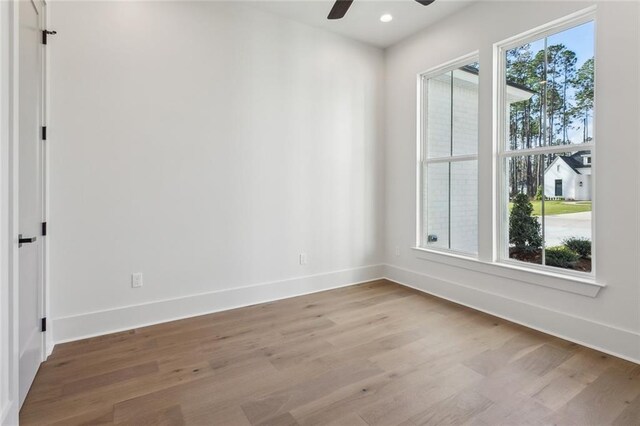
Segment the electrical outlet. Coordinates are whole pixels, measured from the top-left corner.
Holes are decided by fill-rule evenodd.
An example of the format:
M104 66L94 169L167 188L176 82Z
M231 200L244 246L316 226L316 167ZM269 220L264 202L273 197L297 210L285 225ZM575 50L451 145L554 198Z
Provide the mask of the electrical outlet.
M305 253L301 253L299 256L299 264L302 265L306 265L307 263L307 254Z
M398 257L401 255L400 248L399 246L396 246L395 251L395 256Z
M138 288L143 286L143 274L141 273L133 273L131 277L131 284L132 288Z

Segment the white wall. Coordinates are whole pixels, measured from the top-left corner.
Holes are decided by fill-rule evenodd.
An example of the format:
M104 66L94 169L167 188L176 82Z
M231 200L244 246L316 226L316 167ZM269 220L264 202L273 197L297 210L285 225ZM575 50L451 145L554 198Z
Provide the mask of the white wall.
M492 114L493 44L595 4L575 2L481 2L386 50L386 219L386 275L395 280L525 324L633 359L640 360L640 278L638 272L638 190L628 190L630 184L636 188L640 178L637 165L639 140L638 127L634 125L639 115L639 30L637 2L601 2L597 8L596 85L596 141L607 141L606 146L598 145L596 162L597 178L595 182L596 254L596 281L607 285L594 298L523 281L537 281L531 275L517 271L501 271L484 263L449 259L415 251L416 199L415 157L416 149L416 74L479 49L480 55L480 152L479 233L480 261L489 262L493 259L492 243L493 193L492 166L493 144ZM588 285L563 282L564 288L579 292ZM562 283L551 276L547 281ZM585 291L593 296L596 291Z
M56 341L247 304L379 277L382 257L383 236L382 81L384 67L382 51L351 40L242 6L215 2L180 2L53 2L50 10L51 27L59 33L51 40L51 190L50 221L52 317ZM130 273L144 272L144 287L131 289ZM300 267L297 255L308 253L308 264Z

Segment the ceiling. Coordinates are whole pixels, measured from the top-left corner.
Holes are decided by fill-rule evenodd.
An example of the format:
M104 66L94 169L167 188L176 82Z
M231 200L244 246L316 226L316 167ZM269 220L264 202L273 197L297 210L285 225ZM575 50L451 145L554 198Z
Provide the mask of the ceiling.
M327 30L383 48L389 46L455 12L470 4L473 0L439 0L428 6L423 6L413 0L355 0L344 19L331 21L326 18L334 2L333 0L289 0L283 1L255 0L244 3L262 10L269 12L303 23ZM380 16L388 12L394 17L390 23L380 23Z

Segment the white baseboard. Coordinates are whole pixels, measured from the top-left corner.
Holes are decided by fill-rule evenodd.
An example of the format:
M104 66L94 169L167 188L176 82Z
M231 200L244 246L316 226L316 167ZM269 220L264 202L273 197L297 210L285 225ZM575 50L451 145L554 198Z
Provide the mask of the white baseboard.
M640 333L593 321L524 302L461 284L443 280L421 273L385 264L384 271L385 278L396 283L478 310L533 329L636 363L640 363Z
M45 340L46 344L45 351L46 349L45 358L45 362L52 353L55 345L52 338L50 340L49 338Z
M57 344L161 323L201 315L277 300L298 296L351 285L382 278L384 265L373 265L358 268L295 278L281 281L265 283L166 300L150 302L145 304L122 307L108 310L52 319L53 343Z
M211 313L343 287L384 277L391 281L507 320L555 336L640 364L640 334L632 331L574 316L461 284L438 279L425 274L389 265L374 265L364 267L253 285L172 299L54 319L52 321L53 343L62 343L205 314ZM54 348L47 345L48 354Z

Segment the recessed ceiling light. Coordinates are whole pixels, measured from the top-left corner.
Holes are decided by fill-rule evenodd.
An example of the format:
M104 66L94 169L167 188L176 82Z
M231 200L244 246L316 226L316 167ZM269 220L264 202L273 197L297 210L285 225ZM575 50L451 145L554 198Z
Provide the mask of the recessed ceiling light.
M391 14L384 14L380 17L380 21L386 23L392 21L393 17Z

